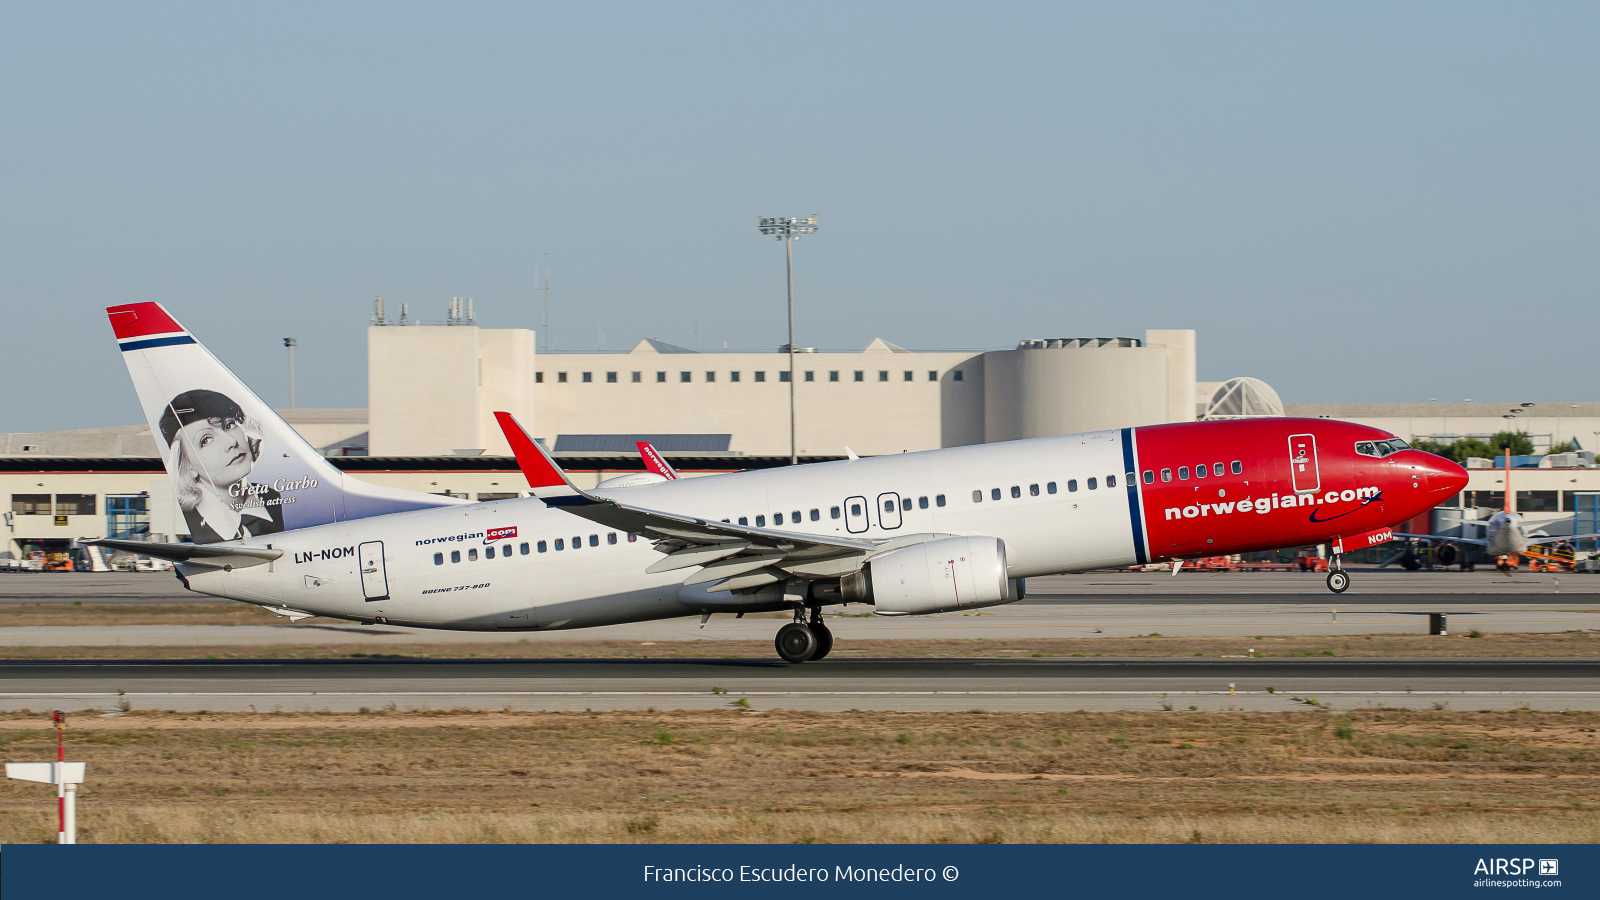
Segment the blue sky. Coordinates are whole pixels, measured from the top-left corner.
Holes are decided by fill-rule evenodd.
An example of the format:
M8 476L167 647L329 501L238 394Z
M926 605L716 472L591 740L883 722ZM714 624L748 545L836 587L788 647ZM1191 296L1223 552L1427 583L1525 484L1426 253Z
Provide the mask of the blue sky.
M782 246L756 233L757 215L820 215L822 232L796 246L799 342L827 348L857 348L876 335L912 348L999 348L1034 337L1140 335L1147 326L1198 329L1201 379L1261 376L1291 401L1592 400L1600 144L1596 66L1600 8L1592 4L944 4L8 4L0 42L0 306L6 326L0 432L136 422L138 411L101 308L159 299L272 403L288 402L282 336L297 336L300 406L365 405L364 330L374 295L437 319L450 295L474 297L481 325L535 327L541 314L535 271L550 266L554 340L569 350L623 349L644 336L710 348L774 348L784 340Z

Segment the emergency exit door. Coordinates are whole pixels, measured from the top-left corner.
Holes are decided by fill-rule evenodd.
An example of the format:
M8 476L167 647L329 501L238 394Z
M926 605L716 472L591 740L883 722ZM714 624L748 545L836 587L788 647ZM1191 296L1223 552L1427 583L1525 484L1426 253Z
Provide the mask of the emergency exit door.
M367 601L388 599L389 594L387 586L383 547L382 541L361 543L358 548L358 556L361 572L361 579L364 596Z
M1297 493L1315 492L1320 489L1320 480L1314 434L1298 434L1288 437L1293 490Z

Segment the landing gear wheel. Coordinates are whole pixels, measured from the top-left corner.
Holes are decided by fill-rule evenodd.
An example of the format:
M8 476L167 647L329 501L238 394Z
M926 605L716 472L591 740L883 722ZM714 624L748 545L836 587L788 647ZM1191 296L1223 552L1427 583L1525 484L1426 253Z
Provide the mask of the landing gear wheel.
M826 657L833 647L833 636L830 629L818 622L808 626L817 638L817 648L809 659L813 661L818 661Z
M777 634L774 645L780 657L791 663L800 663L811 659L817 651L819 644L817 636L807 624L800 622L792 622L782 627Z
M1347 574L1341 570L1330 571L1327 577L1327 585L1330 591L1337 593L1342 593L1346 591L1349 585L1349 579Z

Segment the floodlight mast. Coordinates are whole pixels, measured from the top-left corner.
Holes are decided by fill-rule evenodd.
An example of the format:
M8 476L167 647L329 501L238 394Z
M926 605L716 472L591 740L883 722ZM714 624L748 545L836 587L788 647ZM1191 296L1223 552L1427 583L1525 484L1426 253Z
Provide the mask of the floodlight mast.
M797 464L796 398L793 290L792 263L792 243L807 234L815 234L818 229L816 214L805 218L783 217L759 217L759 230L765 235L770 235L785 243L788 308L788 359L791 438L791 465Z

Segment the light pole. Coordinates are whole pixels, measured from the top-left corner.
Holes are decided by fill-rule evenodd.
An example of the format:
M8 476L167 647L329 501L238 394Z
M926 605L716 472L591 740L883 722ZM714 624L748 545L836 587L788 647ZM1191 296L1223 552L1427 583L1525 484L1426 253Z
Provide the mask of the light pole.
M788 355L791 440L791 465L797 464L797 451L794 356L795 355L792 262L792 243L805 235L817 233L817 215L804 218L759 217L759 228L761 232L785 243L788 308Z
M291 409L296 408L295 389L294 360L294 349L297 345L297 340L292 337L285 337L283 340L284 345L288 350Z

